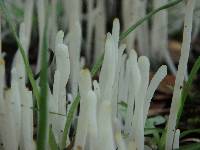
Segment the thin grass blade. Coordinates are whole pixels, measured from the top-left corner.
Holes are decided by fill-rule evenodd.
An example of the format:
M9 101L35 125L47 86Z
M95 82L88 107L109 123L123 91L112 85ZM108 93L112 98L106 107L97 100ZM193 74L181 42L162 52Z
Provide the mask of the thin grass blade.
M181 94L181 98L180 105L177 117L177 125L176 125L177 127L180 121L181 113L182 115L184 105L189 93L192 86L192 84L197 74L199 69L200 69L200 56L199 56L194 65L189 76L188 80L184 86L182 91Z
M56 142L56 140L52 130L52 127L49 127L49 141L50 149L53 150L59 150L59 148Z
M48 95L47 97L48 93L48 68L47 51L48 53L46 31L47 28L45 28L44 33L43 40L43 44L41 54L41 65L40 82L40 91L39 108L40 108L38 114L38 129L37 146L37 150L44 150L48 149L48 135L49 131L48 122Z

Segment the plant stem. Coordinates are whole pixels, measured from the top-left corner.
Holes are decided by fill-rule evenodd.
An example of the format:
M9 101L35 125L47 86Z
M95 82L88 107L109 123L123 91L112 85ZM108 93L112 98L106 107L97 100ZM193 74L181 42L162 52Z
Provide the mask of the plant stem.
M39 105L40 109L38 113L38 131L37 146L37 150L46 150L48 146L47 144L48 142L48 109L47 92L47 87L48 83L47 76L48 70L47 53L47 47L46 34L46 30L44 31L43 46L42 53L42 58L40 78L40 88L41 86L40 94L40 98Z
M80 94L78 94L75 99L71 106L67 115L67 118L63 134L62 138L61 149L61 150L65 149L66 145L66 143L68 132L72 122L74 114L76 110L76 109L78 106L80 99Z
M48 104L47 95L48 77L48 66L47 53L48 49L47 48L46 28L45 28L43 36L43 45L41 53L41 65L40 82L40 88L41 86L40 93L40 97L39 106L40 110L38 113L38 129L37 146L37 150L46 150L48 147L48 135L49 131L48 121Z

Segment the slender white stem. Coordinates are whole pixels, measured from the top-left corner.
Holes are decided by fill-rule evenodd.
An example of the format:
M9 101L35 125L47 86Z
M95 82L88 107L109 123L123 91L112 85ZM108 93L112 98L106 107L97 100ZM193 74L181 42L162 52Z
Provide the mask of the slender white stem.
M171 106L170 111L170 113L167 128L166 145L166 149L172 149L174 140L175 130L176 123L178 110L180 103L180 96L183 84L184 76L187 66L190 49L191 37L192 28L193 12L196 0L187 0L187 4L185 10L184 28L183 37L183 41L181 50L181 54L177 73L176 78L174 89Z
M71 91L73 98L75 98L77 94L78 90L79 73L80 71L80 61L81 43L82 35L81 30L81 26L79 22L75 22L71 28L70 27L69 40L69 49L70 61L70 65L74 67L71 67L70 82L71 87Z
M175 133L174 140L173 150L174 149L179 149L179 145L180 135L180 130L178 128Z
M91 78L90 72L87 70L82 70L80 75L80 79L79 86L81 98L80 103L80 114L78 120L77 130L75 142L74 147L76 149L85 149L86 139L86 138L88 131L88 117L89 117L88 113L88 108L87 108L89 104L88 103L88 99L90 102L90 98L88 98L88 92L91 91L92 87ZM91 110L90 108L89 110Z
M164 65L160 67L152 79L148 88L147 91L146 99L144 105L144 124L146 121L146 117L147 119L148 112L150 105L151 100L153 97L153 95L160 83L164 78L167 74L167 66Z
M95 19L95 28L94 26L95 34L95 53L94 60L96 60L101 57L104 51L105 40L106 28L106 17L105 10L104 5L105 7L105 1L103 0L98 0L97 3L97 8L98 12Z

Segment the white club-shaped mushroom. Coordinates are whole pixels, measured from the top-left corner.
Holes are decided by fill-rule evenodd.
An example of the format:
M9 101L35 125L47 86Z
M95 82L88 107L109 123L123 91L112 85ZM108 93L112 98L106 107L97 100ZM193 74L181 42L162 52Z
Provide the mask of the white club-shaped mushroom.
M119 19L115 18L117 19L114 19L113 24L112 33L113 39L115 43L115 47L118 48L119 38L120 32L120 28Z
M50 107L58 113L65 115L66 113L66 86L69 78L70 70L70 65L68 48L63 42L64 33L61 31L60 30L57 34L55 44L56 65L56 67L53 89L53 96L55 101L51 103L55 103L55 106L52 106ZM54 125L53 126L53 130L56 131L56 136L60 138L61 138L65 123L66 117L61 116L57 116L53 122L56 124Z
M80 60L81 42L82 36L81 27L80 23L77 21L72 24L73 26L71 27L68 35L69 39L69 51L70 61L70 65L74 67L71 67L70 80L71 92L73 96L73 98L75 98L77 94L78 89L78 85L80 69Z
M190 50L191 37L192 27L193 13L196 0L187 0L186 2L185 17L184 22L183 41L181 50L181 54L179 62L178 69L176 77L174 89L171 106L170 109L170 113L168 122L167 127L166 144L165 148L168 149L172 149L174 139L176 122L177 118L177 114L179 109L180 97L183 84L184 76L185 72L187 68L187 64Z
M136 143L136 146L138 150L143 150L144 148L144 123L143 119L144 107L144 102L148 85L149 83L149 68L150 66L148 58L144 56L140 56L142 57L139 57L138 62L139 70L140 68L141 81L140 85L139 90L136 95L135 104L134 116L133 125L134 138Z
M147 117L148 113L148 112L150 105L151 100L153 97L153 95L160 83L164 78L167 74L167 66L163 65L164 66L161 66L153 77L149 85L147 90L146 97L144 104L144 125Z
M87 108L89 104L88 103L87 99L88 93L91 89L92 90L91 76L89 70L85 69L87 70L82 70L80 74L79 89L81 98L80 103L80 110L78 120L77 130L75 142L74 148L77 149L83 149L85 148L86 138L88 131L88 108Z
M88 136L87 134L88 138L89 142L88 141L89 147L90 150L91 150L95 149L96 145L96 144L98 141L98 136L97 119L97 99L96 95L94 91L90 90L88 93L87 97L88 111Z
M125 131L130 134L131 137L133 133L132 133L131 127L132 129L133 116L133 112L135 101L136 96L138 93L141 81L140 71L139 68L137 60L137 55L135 51L131 49L129 59L127 61L127 68L129 71L129 79L128 86L129 90L128 99L127 105L128 103L127 112L127 116L125 122Z
M15 122L16 136L18 137L16 137L18 141L18 143L20 142L21 126L21 99L19 85L18 79L17 72L15 68L13 68L11 72L12 72L11 87L11 105L12 111L11 109L13 116L13 118Z
M179 149L179 145L180 135L180 130L178 128L175 133L174 140L173 149Z
M5 80L4 77L5 79L5 63L3 59L1 57L0 59L0 114L3 113L4 113L4 109L6 109L2 106L4 106L4 90L5 82L4 84Z
M30 109L34 107L33 106L32 92L27 90L28 89L24 89L24 90L21 101L22 105L21 112L22 118L21 129L21 138L20 147L22 150L26 150L26 149L30 150L34 150L33 132L33 109Z
M55 48L58 48L56 46L60 45L58 44L63 44L64 32L60 30L60 31L57 32L55 40Z
M59 44L56 46L56 50L55 52L57 60L56 58L57 69L61 72L60 73L61 82L63 85L61 86L65 86L67 83L69 78L70 70L70 63L69 58L68 47L64 44Z
M100 107L98 122L98 139L97 150L103 150L101 149L108 150L114 150L116 149L114 141L113 131L112 124L111 111L112 113L111 105L111 101L106 99L107 100L102 101L102 103Z
M16 133L16 126L15 117L17 117L13 115L11 103L11 92L10 90L5 92L5 97L4 102L5 102L3 107L5 108L4 115L1 115L0 119L1 123L0 125L1 131L0 129L1 138L4 149L13 150L17 150L19 145L19 138ZM9 142L12 141L12 144Z
M104 60L102 66L101 73L100 71L99 81L101 93L101 101L107 100L111 100L113 88L115 76L116 60L115 54L116 56L116 54L114 42L112 35L109 33L108 32L105 45L105 49Z

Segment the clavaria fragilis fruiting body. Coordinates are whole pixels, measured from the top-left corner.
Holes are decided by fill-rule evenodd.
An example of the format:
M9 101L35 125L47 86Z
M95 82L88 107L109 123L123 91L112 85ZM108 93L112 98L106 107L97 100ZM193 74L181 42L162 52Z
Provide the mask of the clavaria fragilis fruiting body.
M167 127L166 144L165 148L168 149L172 149L174 140L176 123L179 105L180 105L180 97L184 79L184 75L186 71L187 67L188 60L189 56L191 39L192 25L193 16L193 12L196 0L187 0L186 2L185 17L184 22L183 41L181 50L181 54L179 62L177 74L173 93L172 101L170 109L170 113Z
M79 73L80 71L80 61L81 43L82 35L81 26L79 22L77 20L70 29L68 37L69 39L68 43L69 47L69 53L70 61L70 65L74 67L71 67L70 80L71 92L74 99L77 94L78 90Z
M166 67L162 66L156 74L149 86L149 68L150 66L148 58L144 56L138 57L134 50L130 50L130 54L124 54L125 45L119 45L119 30L120 32L119 20L115 19L113 23L113 27L112 34L108 32L105 43L105 52L103 64L100 72L99 81L92 81L90 73L87 69L81 71L76 80L79 85L79 90L81 98L80 103L80 109L75 139L74 148L81 148L113 150L117 147L121 149L129 149L134 147L138 149L144 149L144 126L150 102L153 94L160 81L163 79L166 74ZM73 55L80 53L80 43L76 44L74 40L81 39L81 34L73 35L74 32L70 32L69 39L69 47L74 48L78 51L68 53L68 46L63 43L64 33L59 31L55 39L55 46L56 68L54 76L53 93L48 88L49 107L49 111L56 114L50 114L49 123L52 127L56 140L56 141L60 147L62 132L66 118L66 93L65 89L69 79L70 69L70 59L75 58ZM29 138L33 135L32 118L28 119L28 116L32 116L33 111L28 111L28 108L32 106L31 99L31 92L26 89L24 84L18 80L18 74L13 70L12 86L11 91L11 96L6 99L10 99L7 104L9 107L14 93L17 97L21 97L24 99L29 99L29 102L25 103L24 100L18 102L12 112L22 110L23 113L15 113L16 118L22 117L31 123L26 124L22 123L19 127L24 127L23 133L21 138L25 142L20 147L34 149L33 139ZM122 116L119 108L119 104L117 104L123 100L128 104L127 110ZM14 132L5 137L5 142L11 135L17 137L18 133L17 127L9 126L9 130ZM72 63L77 67L75 72L80 71L79 57L76 56L76 60ZM18 120L10 119L4 124L16 124ZM128 139L123 139L122 131L128 134ZM22 61L16 61L13 67L20 64L23 65ZM23 88L19 90L12 90L12 88L18 89L17 82ZM19 143L15 137L15 142L14 146L18 147ZM28 144L25 141L26 135L29 140ZM120 122L125 120L125 125ZM6 113L11 117L11 113ZM80 25L76 24L77 29ZM24 108L19 107L23 104ZM125 97L126 99L121 99L121 97ZM18 59L22 59L20 56ZM135 109L133 109L135 104ZM27 117L25 114L26 111Z
M51 111L61 114L66 115L66 91L65 89L68 82L69 77L70 73L70 65L68 48L63 42L64 35L63 31L59 31L56 36L55 47L56 65L56 69L54 77L53 92L53 98L50 107L52 109ZM65 116L54 116L54 120L52 123L53 130L56 132L55 136L58 141L61 141L62 133L65 124L66 118Z
M91 76L89 71L87 70L83 70L80 75L79 88L81 97L80 104L80 111L78 121L76 137L75 144L75 149L82 148L86 147L85 146L87 133L88 131L88 121L89 121L88 117L89 115L88 108L87 108L89 104L88 103L87 96L88 92L92 89Z
M137 38L139 52L143 54L148 55L147 49L149 49L149 29L147 22L128 39L128 53L124 54L125 46L119 44L119 33L120 31L119 20L114 19L112 34L108 33L104 44L106 17L106 13L103 0L99 0L94 7L94 0L88 0L88 13L86 17L81 14L81 8L82 2L78 0L69 0L65 1L66 12L62 19L65 18L66 30L70 32L65 39L66 46L63 41L64 33L59 31L54 42L56 30L57 32L55 13L56 15L56 2L52 0L53 14L48 16L44 5L50 2L43 0L37 1L39 24L39 50L42 46L44 33L45 19L49 23L47 26L48 30L46 35L51 37L47 37L55 53L56 61L56 70L54 75L53 94L48 87L50 105L49 110L55 114L50 116L49 124L53 126L53 131L56 137L56 142L60 143L62 132L66 118L66 86L68 82L71 62L71 73L70 84L72 96L74 99L78 92L78 82L81 95L80 110L78 120L78 126L75 145L82 148L97 149L101 149L103 144L104 149L134 149L144 149L144 126L147 116L151 100L156 89L162 79L166 76L167 72L166 66L161 66L149 84L149 62L148 58L144 56L138 57L136 53L132 48L134 47L134 42ZM0 100L1 128L6 130L0 131L3 143L6 149L17 149L19 145L21 149L34 149L33 138L33 110L32 93L26 88L25 71L21 55L18 51L12 69L11 89L5 91L4 86L5 68L4 63L0 62ZM87 42L86 51L91 51L92 31L94 27L94 54L86 53L89 64L93 54L95 58L103 53L105 43L105 55L99 81L92 81L88 70L84 70L88 74L89 88L84 89L85 85L79 78L79 73L84 63L80 63L80 53L82 37L81 32L81 25L82 20L86 21L88 25ZM124 17L124 27L128 27L130 22L137 20L145 15L146 7L146 1L135 0L131 1L123 1L123 15L129 17ZM20 26L20 41L27 55L28 48L30 43L31 25L33 9L33 0L27 0L25 5L24 22ZM167 147L178 148L180 131L173 129L175 125L174 109L178 106L178 102L173 100L168 127L169 134L167 137ZM181 57L180 64L180 69L177 75L177 80L173 99L176 99L181 92L180 86L182 86L183 76L187 61L185 63ZM191 23L194 1L188 0L188 13L185 18L185 28L189 28L183 32L188 35L191 34ZM184 36L182 52L184 53L184 49L189 49L190 36ZM122 114L119 104L122 101L129 105ZM23 0L15 0L14 2L19 8L23 8ZM120 131L127 133L128 137L125 142ZM162 37L167 38L166 25ZM166 49L166 40L159 42L164 44L162 49ZM166 21L166 14L158 16ZM13 144L9 145L9 139L12 139ZM156 30L160 27L152 25ZM159 37L155 36L155 45L158 38ZM189 56L183 54L185 60ZM115 128L116 122L120 122L118 126ZM153 22L157 26L159 21ZM40 67L40 57L39 59L38 68ZM51 24L51 16L54 22ZM97 18L95 24L93 18ZM67 49L69 44L69 54ZM104 126L108 127L106 131ZM83 122L83 126L79 125ZM71 60L69 62L69 55Z
M119 145L122 149L126 149L123 143L125 142L121 136L119 132L123 130L123 125L115 131L114 126L116 120L120 121L121 117L117 115L119 113L112 113L116 108L113 106L119 106L112 103L117 103L120 101L117 96L117 100L114 100L113 94L116 90L114 86L116 82L119 83L118 87L122 86L128 86L129 95L128 96L128 106L126 114L125 123L125 132L129 137L127 141L128 145L133 145L138 149L144 149L144 124L146 119L150 101L154 92L160 81L164 78L167 73L166 66L163 66L159 69L149 87L149 68L150 66L148 58L144 56L138 58L136 52L133 50L130 51L129 58L124 57L127 63L123 63L123 58L122 53L119 55L113 54L120 49L118 49L118 34L113 32L107 35L105 46L105 54L103 63L102 68L100 74L100 78L99 83L95 80L93 84L94 86L94 92L91 92L91 100L94 99L94 103L88 103L84 93L88 93L89 89L91 90L91 78L87 69L82 71L80 76L88 76L84 81L88 83L83 84L83 80L81 78L79 86L81 98L80 105L80 112L78 120L78 125L75 143L75 149L80 148L84 149L90 147L97 149L115 149ZM118 60L122 60L121 64L126 65L126 73L130 84L126 85L122 82L118 82L119 78L120 77L116 78L116 74L119 73L119 77L122 70L122 68L116 72L116 64L118 64ZM90 142L91 141L89 133L95 133L95 139L94 137L92 146ZM94 121L93 127L89 128L89 121L92 117ZM87 108L92 108L94 115L89 115ZM85 87L83 93L83 85L90 85ZM115 26L117 31L119 30L119 27ZM97 97L97 105L96 102L95 97ZM97 107L95 112L94 107ZM120 79L124 81L124 78ZM133 110L135 104L135 108L133 112ZM121 50L123 51L123 47Z

